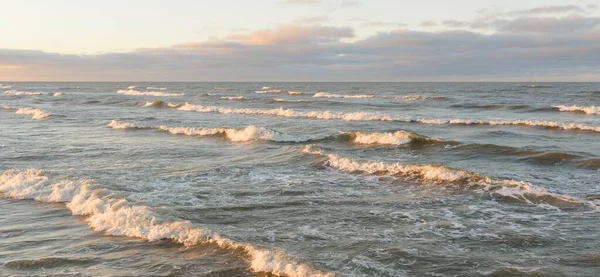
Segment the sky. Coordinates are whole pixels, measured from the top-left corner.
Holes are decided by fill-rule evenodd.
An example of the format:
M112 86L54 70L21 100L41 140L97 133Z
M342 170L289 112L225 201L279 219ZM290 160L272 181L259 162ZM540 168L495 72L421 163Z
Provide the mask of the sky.
M452 1L356 0L155 0L102 1L80 0L0 0L0 81L540 81L600 81L600 6L593 1L535 0L456 0Z

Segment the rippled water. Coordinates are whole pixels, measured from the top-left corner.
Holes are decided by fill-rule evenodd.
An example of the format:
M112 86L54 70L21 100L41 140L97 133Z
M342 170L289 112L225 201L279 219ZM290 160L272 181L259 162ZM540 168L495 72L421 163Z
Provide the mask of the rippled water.
M598 208L600 204L600 109L600 84L596 83L114 83L6 83L0 86L0 275L7 276L286 276L597 276L600 272L600 240Z

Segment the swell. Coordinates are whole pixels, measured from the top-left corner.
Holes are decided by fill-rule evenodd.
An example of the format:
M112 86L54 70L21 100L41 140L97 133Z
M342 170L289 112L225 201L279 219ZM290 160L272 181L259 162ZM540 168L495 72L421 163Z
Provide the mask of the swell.
M182 104L176 104L166 103L167 107L175 108L182 111L191 111L205 113L236 114L251 115L262 115L284 117L305 118L327 120L366 121L390 121L436 125L477 125L500 126L527 126L552 129L581 131L600 132L600 126L587 125L573 122L559 122L540 120L487 120L465 119L430 119L401 117L382 113L362 112L349 112L349 113L325 111L299 111L291 109L286 109L282 107L273 109L243 108L234 108L215 106L208 106L196 105L188 103Z
M152 211L151 207L133 205L124 199L114 197L110 192L99 187L89 180L77 180L54 177L46 172L36 169L22 171L13 169L4 171L0 175L0 192L6 197L14 199L29 199L49 203L64 203L73 215L85 216L85 220L91 229L114 236L123 236L139 238L149 241L156 241L166 239L190 247L203 244L210 244L221 248L235 251L241 254L251 270L258 273L264 272L277 275L294 277L313 276L333 276L333 274L321 272L291 258L281 251L268 249L247 243L232 241L210 230L197 227L188 221L165 221Z
M573 105L569 106L563 105L556 105L551 107L554 108L552 109L562 112L569 112L585 114L598 115L600 115L600 107L592 106L579 106Z
M382 99L401 100L405 101L426 100L442 100L447 98L443 96L429 96L417 95L395 96L383 96L379 95L357 94L339 94L323 92L318 92L313 95L314 98L335 98L354 99L358 99L373 98Z
M117 93L121 94L137 96L156 96L169 97L173 96L175 97L179 96L183 96L186 94L180 93L167 93L163 91L138 91L134 89L136 87L129 87L128 89L124 90L118 90Z
M460 108L480 109L489 110L514 110L529 109L532 107L529 105L510 105L490 104L455 104L451 107Z
M32 116L31 120L44 120L49 118L53 116L53 114L43 110L35 108L13 108L16 109L15 114L18 115L28 115ZM9 110L14 109L5 105L2 109Z
M336 134L323 137L315 137L291 135L263 127L251 125L244 128L203 128L181 127L171 127L163 125L157 126L146 126L118 120L112 120L107 126L114 129L144 129L162 131L175 135L200 136L221 136L233 142L244 142L262 140L275 142L294 143L299 143L325 141L337 141L348 142L361 145L396 145L415 144L420 145L441 143L442 141L437 139L423 136L412 132L401 130L390 132L340 132Z
M531 204L540 204L544 203L559 207L567 207L588 205L594 207L593 203L570 196L551 193L543 188L534 186L528 182L505 179L495 179L465 170L452 168L441 165L427 164L415 164L389 163L378 161L360 161L334 154L323 152L318 145L305 145L302 149L303 153L325 158L321 165L347 173L380 176L388 176L411 179L436 185L459 186L474 192L487 193L493 197Z

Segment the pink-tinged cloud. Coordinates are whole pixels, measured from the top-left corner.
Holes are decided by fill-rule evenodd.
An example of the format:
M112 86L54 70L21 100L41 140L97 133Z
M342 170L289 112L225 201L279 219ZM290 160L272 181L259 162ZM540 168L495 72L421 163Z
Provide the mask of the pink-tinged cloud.
M350 38L354 36L354 32L353 28L343 27L303 26L293 25L281 25L273 30L261 30L248 34L240 34L227 36L224 40L238 42L250 45L264 45L287 44L304 44L312 42L320 42L335 41L342 38Z

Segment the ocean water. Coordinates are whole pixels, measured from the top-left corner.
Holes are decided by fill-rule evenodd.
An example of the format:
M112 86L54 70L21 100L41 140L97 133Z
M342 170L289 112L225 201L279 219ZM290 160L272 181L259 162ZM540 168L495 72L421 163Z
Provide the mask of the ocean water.
M3 83L0 89L0 276L588 276L600 276L600 182L600 83L111 83Z

